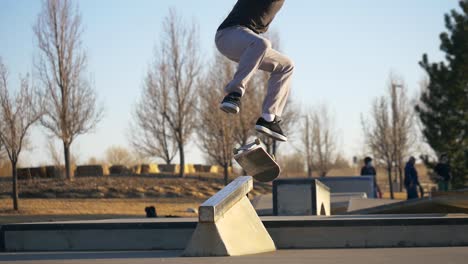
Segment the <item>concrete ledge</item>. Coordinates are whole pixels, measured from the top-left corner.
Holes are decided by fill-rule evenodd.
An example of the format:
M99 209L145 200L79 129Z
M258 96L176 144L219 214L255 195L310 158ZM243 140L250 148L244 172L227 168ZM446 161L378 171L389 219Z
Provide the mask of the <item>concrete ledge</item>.
M450 215L439 214L435 215L355 215L324 217L312 216L300 217L263 217L262 221L278 249L311 248L354 248L397 247L468 246L468 214ZM11 224L2 226L0 232L0 251L72 251L95 250L183 250L189 241L197 225L197 219L191 218L181 218L179 219L121 219L96 221L22 224Z
M196 219L160 219L149 221L146 219L114 220L83 221L77 222L43 223L17 224L5 225L1 227L0 234L0 247L3 241L3 251L59 251L102 250L121 250L160 249L182 249L181 245L185 245L196 227Z
M396 203L400 202L398 200L386 199L377 199L357 198L353 198L349 200L347 211L347 212L351 212L361 210L383 206Z
M253 179L249 176L241 176L232 182L201 205L199 209L199 222L182 256L191 257L222 256L238 256L250 254L264 253L277 250L274 243L250 202L246 194L253 189Z
M232 182L220 191L211 197L206 201L199 207L199 222L209 222L213 223L217 220L222 216L240 200L248 194L253 188L253 181L251 177L247 176L241 176Z
M358 210L356 210L346 213L351 215L358 214L405 214L424 214L433 213L456 214L462 213L463 214L468 214L468 199L460 199L457 197L435 197L433 198L429 198L415 199L403 201L399 201L394 203Z
M365 192L368 198L375 198L374 188L375 180L373 176L342 176L338 177L324 177L316 178L330 188L331 193L356 192Z

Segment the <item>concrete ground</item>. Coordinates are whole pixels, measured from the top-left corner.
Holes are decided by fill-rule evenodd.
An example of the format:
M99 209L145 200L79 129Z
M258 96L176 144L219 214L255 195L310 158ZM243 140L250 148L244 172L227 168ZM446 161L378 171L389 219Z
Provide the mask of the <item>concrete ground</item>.
M160 263L171 264L188 263L192 264L229 263L250 263L254 264L261 263L275 264L284 263L292 264L296 263L331 264L343 263L350 264L376 263L383 264L408 263L416 264L419 263L430 264L451 263L449 264L467 263L468 255L468 247L449 247L445 248L399 248L377 249L340 249L318 250L282 250L272 253L263 254L239 257L191 258L178 258L182 251L150 251L128 252L83 252L31 253L0 253L0 263L29 264L54 264L58 263L73 264L125 264L129 263L136 264L155 264Z

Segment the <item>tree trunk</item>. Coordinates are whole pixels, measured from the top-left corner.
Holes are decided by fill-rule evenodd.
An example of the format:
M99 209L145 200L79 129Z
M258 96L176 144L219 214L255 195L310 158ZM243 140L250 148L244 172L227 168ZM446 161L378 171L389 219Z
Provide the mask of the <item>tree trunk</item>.
M229 177L228 168L229 170L228 163L224 163L223 165L224 173L224 182L225 186L228 185Z
M69 144L65 142L63 143L64 147L64 152L65 164L65 168L66 178L71 181L75 180L74 179L74 175L73 177L71 170L70 157L70 144Z
M185 173L185 163L184 148L183 144L179 143L179 152L180 162L179 177L182 178L184 177Z
M17 163L15 162L11 162L12 170L12 175L13 187L12 191L13 195L12 194L13 202L13 207L15 211L18 211L19 207L18 206L18 187L17 180L18 182L17 173L17 167L16 169Z
M393 186L391 171L391 165L389 165L388 167L387 165L388 178L390 194L390 198L393 199L394 199Z
M403 176L402 169L400 165L401 164L403 163L399 163L398 170L399 179L400 183L399 181L399 187L401 193L403 190Z
M311 165L307 165L307 172L308 178L312 178L312 166Z

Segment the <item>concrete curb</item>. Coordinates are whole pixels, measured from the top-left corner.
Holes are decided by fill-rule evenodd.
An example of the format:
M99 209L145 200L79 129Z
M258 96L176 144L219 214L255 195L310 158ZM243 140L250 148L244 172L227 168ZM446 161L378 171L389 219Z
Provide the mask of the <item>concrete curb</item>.
M279 217L262 217L263 224L266 228L278 249L307 248L360 248L391 247L468 246L468 216L463 214L457 215L439 215L375 215L319 217L315 216ZM11 224L2 226L0 232L0 250L7 251L71 251L94 250L159 250L168 249L181 250L186 247L197 225L197 219L190 218L180 219L160 219L117 219L105 221L93 221L25 224Z

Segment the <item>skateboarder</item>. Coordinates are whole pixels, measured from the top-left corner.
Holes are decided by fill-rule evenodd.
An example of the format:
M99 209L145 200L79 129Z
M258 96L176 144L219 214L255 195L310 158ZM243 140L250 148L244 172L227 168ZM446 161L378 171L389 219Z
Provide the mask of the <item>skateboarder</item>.
M218 50L225 56L231 60L238 62L238 67L233 79L225 88L226 95L222 101L220 107L225 112L236 114L240 111L241 99L244 94L246 85L256 70L260 69L270 73L267 92L263 102L262 113L255 126L256 130L280 141L287 141L287 137L283 132L279 124L281 115L285 106L290 90L290 82L294 66L290 59L272 48L271 42L260 35L267 31L270 24L283 5L284 0L238 0L231 12L217 30L215 41Z

